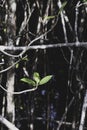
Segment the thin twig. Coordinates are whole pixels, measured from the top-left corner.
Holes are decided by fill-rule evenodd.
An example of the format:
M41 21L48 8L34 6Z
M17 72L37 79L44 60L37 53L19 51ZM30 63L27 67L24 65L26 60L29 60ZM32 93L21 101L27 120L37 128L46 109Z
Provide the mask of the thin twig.
M73 47L71 46L80 47L85 47L86 49L87 45L87 42L82 42L77 45L77 43L60 43L56 44L52 45L54 44L46 45L38 45L28 46L27 49L30 50L42 49L42 50L50 48L55 48L60 47L58 48L65 47ZM26 49L25 45L24 47L15 47L11 46L13 47L9 46L0 46L0 51L4 53L5 54L8 52L4 52L8 50L9 51L22 51L22 55L24 51L25 54ZM0 73L1 73L5 72L9 70L13 67L22 60L20 58L19 60L15 62L12 66L9 66L9 67L5 69L0 71ZM9 56L10 56L13 57L11 56L16 57L20 57L21 52L20 54L16 55L9 54Z
M61 20L63 27L64 36L65 40L65 43L68 43L68 41L66 29L65 24L63 11L61 11L60 16L61 16ZM61 1L59 0L58 3L59 9L61 9L62 5Z
M6 72L11 69L22 60L22 59L28 57L27 56L23 57L21 60L21 58L15 62L13 62L15 63L5 69L1 70L0 73L0 74ZM5 64L5 63L4 62L4 64Z
M8 93L15 95L19 95L25 93L31 92L37 90L38 87L37 86L31 89L27 89L22 91L17 92L13 92L9 91L6 89L0 84L0 89L1 87L3 91L4 90L7 94Z
M5 69L1 70L0 73L0 74L6 72L12 68L22 60L21 59L17 60L16 62L13 62L15 63Z
M79 130L83 130L84 128L85 120L87 107L87 89L84 97L84 98L82 110L81 117L80 125L79 126Z
M84 5L87 5L87 2L82 3L80 4L79 2L78 7L78 8Z
M78 34L78 16L79 12L78 8L80 1L77 3L75 10L76 10L75 14L76 12L75 17L75 30L76 42L79 43Z
M20 36L22 32L23 32L27 25L34 10L34 6L33 5L30 13L29 5L28 1L24 9L24 20L21 25L19 32L18 36L19 34ZM16 45L19 45L20 39L22 38L18 37L16 41ZM27 7L28 9L28 14L27 11Z
M68 106L67 105L66 110L61 119L58 126L57 130L59 130L62 124L63 120L64 120L67 113L73 102L75 98L76 97L73 97L70 102Z

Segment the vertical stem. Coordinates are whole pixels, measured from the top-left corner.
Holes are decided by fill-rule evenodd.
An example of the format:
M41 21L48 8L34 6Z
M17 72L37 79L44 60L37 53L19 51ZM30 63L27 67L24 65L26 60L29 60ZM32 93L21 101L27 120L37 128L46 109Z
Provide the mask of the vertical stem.
M84 128L85 119L87 107L87 89L84 97L84 100L82 110L80 123L79 128L79 130L83 130Z
M33 130L34 128L34 122L33 124L34 118L34 96L32 96L31 105L31 112L30 110L31 114L31 119L30 123L31 121L30 126L30 130ZM32 94L31 93L31 95L32 95Z
M2 117L4 117L5 111L5 94L3 94L3 98L2 109ZM4 130L3 127L4 126L1 126L1 130Z
M76 6L76 10L75 19L75 31L76 41L78 44L79 39L78 38L78 18L79 10L78 9L79 1Z
M66 44L68 41L67 34L65 24L64 16L63 11L60 13L61 19L61 20L63 27L64 37ZM62 6L61 1L59 0L58 2L59 10Z
M48 92L47 98L48 102L47 103L47 130L50 130L49 126L50 124L50 97Z
M16 1L14 0L9 0L8 3L8 10L9 8L8 15L7 23L8 21L7 25L8 23L7 32L8 39L7 44L9 46L14 46L13 41L14 43L13 39L14 41L14 37L16 34L16 18L15 14L16 10ZM14 98L12 94L11 93L7 93L7 116L10 122L11 121L13 124L15 120L15 109ZM15 76L14 68L13 68L7 72L7 80L6 84L7 90L8 91L14 92L14 88ZM9 66L13 64L14 64L14 59L15 58L11 57L7 59L7 66Z

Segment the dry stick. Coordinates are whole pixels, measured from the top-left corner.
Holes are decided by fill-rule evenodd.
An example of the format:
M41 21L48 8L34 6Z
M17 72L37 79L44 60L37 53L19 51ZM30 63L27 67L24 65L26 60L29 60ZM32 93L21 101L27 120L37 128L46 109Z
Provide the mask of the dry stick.
M87 42L82 42L77 45L77 43L60 43L56 44L52 45L54 44L46 45L40 45L28 46L27 49L30 50L43 49L41 50L51 48L55 48L60 47L58 48L65 47L73 47L71 46L79 47L83 47L87 48ZM8 52L4 52L8 50L9 51L22 51L26 50L26 47L20 47L6 46L0 46L0 51L7 56L8 56L7 53ZM22 60L20 58L19 60L15 62L12 66L10 66L7 68L1 71L0 72L1 73L5 72L9 70L13 67ZM20 57L20 53L19 55L15 55L9 54L9 56L13 57L11 56L16 57Z
M1 70L0 73L0 74L5 72L11 69L12 68L22 60L20 59L13 64L5 69Z
M63 12L62 10L60 14L61 18L62 26L63 30L65 43L68 43L67 31L66 28L64 16L64 9ZM67 91L66 102L65 113L67 109L68 93L68 87L67 85ZM61 47L61 51L66 62L68 62L67 58L66 58L62 48ZM62 4L60 0L58 2L59 10L62 6ZM65 123L66 121L66 115L65 117ZM58 127L59 127L59 126L58 125Z
M19 55L15 55L14 53L14 55L2 50L0 50L4 55L11 57L17 58L18 56Z
M26 50L27 47L27 50L31 50L42 49L43 50L44 49L55 48L68 47L74 47L72 46L79 47L83 47L87 48L87 42L79 42L78 46L76 42L71 42L73 43L59 43L55 44L43 45L45 44L41 45L37 45L27 46L19 46L21 47L15 46L4 46L0 45L0 50L4 55L4 51L14 51L14 52L17 51L22 51ZM17 55L15 56L18 57L21 55L19 54ZM10 54L12 55L9 54L10 57L11 55L14 56L16 55L14 55ZM40 38L35 39L37 40ZM34 42L34 41L33 40L33 42ZM8 52L6 52L6 53L7 53Z
M61 11L60 16L61 16L61 20L63 27L64 36L65 40L65 43L68 43L68 41L66 29L65 24L63 11ZM61 9L62 5L61 1L59 0L58 3L59 9Z
M46 126L47 130L49 130L50 122L50 109L49 98L49 94L48 92L47 101L48 103L47 108L47 118L46 116L47 120ZM47 8L46 8L44 17L44 19L46 15L47 17L49 15L49 11L51 3L51 0L48 0L47 4ZM46 47L44 50L44 60L45 62L46 58ZM44 73L46 76L46 63L44 62ZM44 29L45 33L48 29L47 28L47 22L48 24L47 20L45 23L46 25ZM45 35L45 40L47 37L47 35ZM43 24L44 26L44 23Z
M42 10L38 1L36 1L36 4L38 8L39 12L40 16L39 14L38 20L37 29L37 34L41 33L40 32L42 21L41 12Z
M84 129L85 119L87 107L87 89L84 97L84 100L82 110L80 123L79 128L79 130L83 130Z
M69 76L68 81L68 85L70 88L71 89L71 82L70 75L72 66L73 56L73 49L71 49L71 53L69 66L68 78ZM67 16L66 17L66 12L64 11L65 16L64 14L65 21L67 22L67 23L69 27L71 32L73 32L73 29L71 25ZM77 43L76 44L77 46ZM72 91L73 90L71 90L71 91Z
M79 10L78 6L80 3L80 1L78 1L75 8L75 26L74 24L75 36L76 43L78 46L79 42L78 31L78 20ZM72 123L72 129L75 130L76 128L76 121L75 116L76 116L74 111L74 115L73 118L74 116ZM72 83L72 76L71 74L71 79L70 88L72 92L74 91L71 89ZM72 70L72 75L73 73L73 68ZM73 56L72 58L74 58ZM78 53L78 50L77 51ZM76 58L76 57L75 56L75 58ZM76 64L76 66L77 66L77 65ZM76 76L77 78L77 75Z
M66 108L66 110L61 119L58 126L57 130L59 130L63 122L63 120L64 120L67 113L72 104L75 99L75 97L72 97L72 98L69 104Z
M65 43L68 43L67 33L65 23L64 15L64 11L65 10L61 11L60 16L61 16L61 20L63 28L64 37ZM69 63L66 57L65 56L65 55L62 48L61 47L61 51L66 62ZM61 1L59 0L58 3L59 9L61 9L62 5Z
M65 21L69 27L70 30L73 34L74 31L69 20L68 16L66 14L65 10L63 10L64 16Z
M43 34L37 37L31 41L28 45L28 46L25 47L20 54L16 55L15 55L10 54L12 55L8 54L6 55L17 57L22 57L23 55L24 54L25 54L27 50L29 50L31 45L35 42L42 38L46 35L53 30L57 23L58 19L58 18L57 16L57 21L55 23L53 27ZM1 50L5 55L7 53L3 51L3 47ZM14 46L11 47L14 48ZM45 50L45 47L44 48Z
M75 23L74 27L75 35L76 44L78 45L79 44L78 31L78 15L79 13L78 6L80 2L81 1L78 1L75 8ZM72 79L73 71L72 64L74 56L73 52L73 48L72 50L71 55L71 63L69 69L69 79L68 84L70 88L70 90L73 94L74 93L71 87L72 87ZM75 112L74 111L74 115L73 118L74 116L72 123L72 129L75 130L76 124L75 116Z
M72 124L72 122L67 122L63 121L62 124L64 125L71 126ZM47 119L43 119L42 117L37 117L34 119L38 120L47 121ZM60 124L60 121L58 120L52 120L50 121L58 124ZM21 118L22 120L27 119L29 118Z
M80 44L79 43L78 38L77 28L78 24L78 9L79 1L76 6L76 10L75 21L75 29L76 41L76 45ZM73 49L71 49L71 54L70 61L69 72L69 76L68 76L70 79L70 74L71 72L70 71L72 67L73 55ZM70 87L71 90L71 83L72 85L71 81L72 82L69 78L68 82L68 86ZM72 30L70 23L69 25L70 29ZM73 92L72 89L71 92ZM68 22L68 19L67 20Z
M78 8L84 5L87 5L87 2L82 3L80 4L79 2L78 7Z
M65 21L69 27L70 30L73 34L74 31L69 20L68 16L66 14L65 10L63 10L64 14L64 17ZM69 70L71 70L72 63L73 53L73 49L71 49L71 51L70 61L69 65L70 63ZM68 84L68 86L69 86L69 85Z
M51 29L48 29L50 30L46 32L40 36L31 41L29 45L28 46L28 47L21 48L24 49L21 51L23 52L17 55L13 55L6 52L2 51L5 55L16 57L22 57L22 56L27 50L32 49L43 49L48 48L57 47L68 46L66 47L70 46L74 46L72 44L70 45L62 44L64 45L60 44L62 45L58 44L60 45L49 45L45 46L47 45L40 46L38 45L37 47L33 47L33 48L29 46L32 44L36 41L40 39L51 31L53 30L57 23L58 19L58 18L57 16L57 20L54 25ZM80 43L79 45L76 44L76 46L79 46L80 45L81 47ZM14 48L13 46L12 48ZM59 15L59 14L58 13L58 15ZM19 48L19 50L20 50L20 49ZM10 68L11 68L11 67L10 66Z
M64 122L63 120L62 124L64 125L71 126L73 124L70 122ZM60 121L54 121L59 124L60 124Z
M52 45L54 44L46 45L42 45L28 46L27 49L29 50L32 49L30 50L34 49L32 50L41 49L54 48L60 47L58 48L65 47L70 47L74 46L79 47L85 47L86 49L87 45L87 42L82 42L77 45L77 43L67 43L69 44L65 43L60 43L56 44ZM4 50L12 51L16 51L14 50L18 51L22 51L23 54L23 50L25 54L26 48L27 47L20 47L6 46L0 46L0 51L3 52L5 55L7 53L4 53L6 51ZM22 60L20 58L19 60L15 62L12 66L10 66L7 68L1 71L0 72L1 73L5 72L9 70L13 67ZM20 57L20 54L17 56ZM9 56L13 56L11 55L9 54ZM14 54L13 57L15 57ZM3 50L4 51L2 51L2 50Z
M23 57L23 58L18 60L15 62L13 62L15 63L5 69L1 70L0 73L0 74L5 72L11 69L22 60L22 59L28 57L27 56Z
M4 124L8 129L15 130L20 130L18 128L6 119L2 116L0 114L0 122Z
M28 46L29 47L24 48L24 51L23 49L22 53L19 54L18 57L21 56L21 58L23 54L29 49L30 49L30 45L34 43L36 41L40 39L44 36L51 31L52 31L52 29L56 26L57 22L57 20L55 24L51 29L48 29L50 30L46 32L33 40L32 40ZM1 71L1 73L6 71L12 68L15 64L6 69ZM45 49L46 47L44 44L41 48L41 46L36 46L40 49ZM54 47L52 45L48 45L48 48ZM58 44L57 46L61 47L62 43L61 45ZM36 49L34 46L33 49L35 48ZM58 18L57 19L58 21ZM66 45L66 44L65 43L65 45ZM56 47L56 46L55 45L55 47ZM5 54L6 54L6 53L5 52ZM10 54L10 56L11 56L11 55Z
M16 92L11 92L6 90L8 89L5 89L0 83L0 88L2 88L5 92L15 95L19 95L25 93L31 92L37 90L39 88L37 86L31 89L27 89L22 91Z
M20 53L20 57L24 56L22 55L25 54L28 49L29 51L30 45L31 45L35 42L42 38L43 38L43 36L47 35L47 32L43 34L31 41L29 45L28 43L28 46ZM45 48L44 47L44 49L45 49Z
M34 6L32 8L30 13L30 8L28 3L28 1L24 9L25 11L24 11L24 21L22 23L19 31L19 35L21 35L22 32L23 32L27 25L31 17L31 16L34 10ZM16 40L16 45L19 45L19 42L20 42L20 37L17 38L17 40ZM28 8L28 13L27 13L27 8ZM29 14L28 13L29 13Z
M58 13L56 22L55 23L52 28L50 28L47 32L43 32L45 33L37 37L29 43L27 47L26 46L25 50L22 51L22 53L20 53L20 57L24 56L22 55L25 54L28 49L29 51L29 48L32 44L45 36L54 29L57 24L58 20L59 13ZM45 48L44 47L44 49L45 49Z
M1 1L0 7L3 7L6 1L7 0L3 0L3 4Z
M22 56L29 49L30 45L32 45L36 41L40 39L44 36L47 35L49 32L52 31L56 25L58 20L58 16L57 16L57 20L56 22L52 28L48 30L48 31L31 41L27 48L27 47L23 50L23 52L18 55L9 55L9 54L7 54L9 56L19 57L19 56ZM77 32L77 19L76 19L76 22L75 22L75 29L76 29L76 32ZM66 31L64 31L64 34L66 35L65 37L67 42L67 35L66 35ZM25 28L22 24L21 29L20 29L21 31L20 32L23 30L23 28ZM28 23L29 20L29 17L26 23ZM23 24L26 26L27 24L24 24L25 22ZM76 11L77 12L76 14L77 15L78 11ZM79 3L78 3L78 6L79 6ZM4 52L6 54L6 52ZM76 8L77 9L77 8ZM58 14L59 15L59 14ZM76 18L77 18L77 17ZM64 23L64 22L63 22ZM21 30L22 29L22 30ZM65 30L65 29L64 29ZM77 33L76 33L77 34ZM77 39L78 40L78 39ZM44 48L45 49L45 48Z
M79 43L78 34L78 16L79 12L78 7L80 3L80 1L78 1L78 2L75 9L76 10L75 13L76 13L75 16L75 31L76 41L77 45Z
M69 87L71 92L73 93L73 90L71 89L72 83L72 73L71 72L73 59L73 49L71 49L70 61L69 65L68 78L68 87Z

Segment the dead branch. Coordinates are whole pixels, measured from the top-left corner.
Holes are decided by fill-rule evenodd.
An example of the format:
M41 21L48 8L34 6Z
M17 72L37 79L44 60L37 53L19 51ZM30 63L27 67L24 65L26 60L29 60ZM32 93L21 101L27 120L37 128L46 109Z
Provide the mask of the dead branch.
M1 45L0 47L0 51L4 53L4 51L22 51L26 49L27 47L27 50L33 50L40 49L44 50L42 49L55 48L68 47L74 47L72 46L79 47L83 47L87 48L87 42L80 42L76 43L78 42L75 42L71 43L59 43L55 44L43 45L39 45L25 46L19 46L21 47L17 46L5 46ZM13 56L14 56L14 55L13 54Z
M81 117L80 125L79 126L79 130L83 130L84 128L85 120L87 107L87 89L84 97L84 98L82 110Z
M12 130L20 130L18 128L6 119L0 115L0 122L6 126L8 128Z

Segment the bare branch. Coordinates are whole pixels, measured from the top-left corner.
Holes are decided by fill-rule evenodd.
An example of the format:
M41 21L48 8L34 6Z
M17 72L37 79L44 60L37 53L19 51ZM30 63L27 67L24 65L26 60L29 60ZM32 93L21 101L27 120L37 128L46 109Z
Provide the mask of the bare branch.
M75 99L75 97L72 97L72 98L68 106L66 107L65 112L62 117L60 122L59 123L57 130L59 130L63 122L63 120L64 120L67 113L72 104Z
M25 6L25 9L24 9L24 21L22 22L21 27L20 26L19 35L21 35L22 32L24 31L25 28L25 29L29 21L33 11L34 11L34 4L30 12L30 7L29 7L29 3L27 2L26 6ZM20 39L22 38L18 37L16 41L16 45L19 45ZM28 10L28 13L27 13L27 10ZM28 8L28 9L27 9Z
M84 5L87 5L87 2L82 3L80 4L79 2L78 7L78 8Z
M72 42L74 43L59 43L55 44L43 45L39 45L25 46L19 46L21 47L15 46L2 46L1 44L0 49L0 50L3 54L4 52L4 51L14 51L14 52L17 51L22 51L26 49L26 47L29 51L30 50L43 49L54 48L69 47L74 47L72 46L79 47L85 47L86 49L87 45L87 42L79 42L78 46L76 42ZM20 54L17 56L16 54L17 58ZM14 56L16 55L11 55ZM38 40L38 39L37 38L37 40ZM8 52L5 52L6 53ZM10 54L9 53L9 55L10 55Z
M20 130L18 128L6 119L0 115L0 122L2 123L8 128L12 130Z
M25 93L31 92L37 90L38 87L37 86L31 89L27 89L22 91L17 92L13 92L9 91L6 89L0 84L0 88L1 88L7 93L9 93L15 95L19 95Z
M87 89L84 97L83 107L82 108L81 119L79 127L79 130L83 130L84 128L85 120L87 107Z
M61 11L60 16L61 16L61 20L63 27L64 36L66 44L68 41L67 34L65 24L64 16L63 11ZM58 3L59 9L61 9L62 5L61 1L59 0Z
M18 61L14 62L15 63L5 69L1 70L0 73L0 74L5 72L11 69L18 63L22 60L20 58Z
M78 42L79 41L78 36L78 16L79 12L78 8L80 1L77 3L75 10L76 10L75 14L76 12L75 17L75 30L76 42Z

